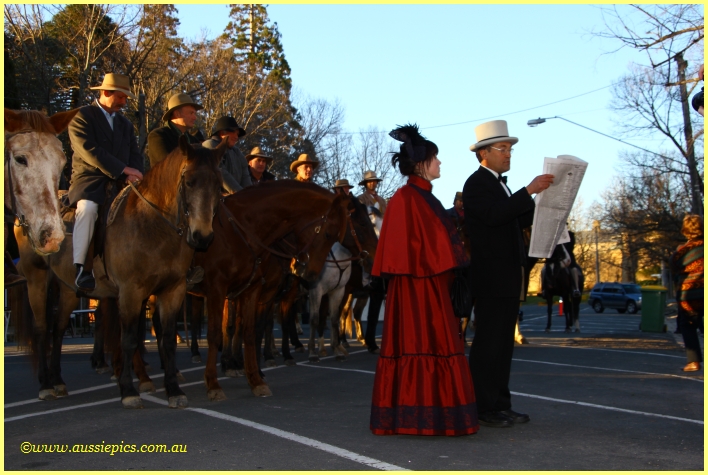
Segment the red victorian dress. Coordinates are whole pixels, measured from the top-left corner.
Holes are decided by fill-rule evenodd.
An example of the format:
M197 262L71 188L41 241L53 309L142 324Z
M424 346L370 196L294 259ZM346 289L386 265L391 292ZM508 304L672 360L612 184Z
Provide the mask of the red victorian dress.
M372 274L389 278L381 349L377 365L373 392L370 428L377 435L399 434L456 436L475 433L479 429L473 383L460 332L460 323L453 310L450 294L454 268L468 264L462 243L452 222L441 203L433 195L431 182L412 175L406 185L399 189L390 200L384 218Z

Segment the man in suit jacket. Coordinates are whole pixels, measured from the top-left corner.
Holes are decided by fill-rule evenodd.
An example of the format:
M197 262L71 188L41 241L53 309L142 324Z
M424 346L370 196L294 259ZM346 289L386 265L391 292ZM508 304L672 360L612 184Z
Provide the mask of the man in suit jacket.
M512 145L518 142L517 138L509 136L506 121L486 122L475 129L478 142L470 147L480 162L480 168L469 177L464 186L463 199L467 235L471 245L470 278L472 295L475 299L475 335L470 354L470 366L474 383L480 423L492 427L509 427L516 423L529 422L529 416L511 410L510 392L508 387L514 342L514 331L522 296L525 254L521 229L532 224L534 205L531 195L545 190L552 183L553 175L538 175L528 186L512 194L501 175L510 169Z
M143 158L139 150L133 126L129 120L119 113L126 103L128 97L136 99L130 90L129 78L121 74L108 73L100 86L89 88L100 91L98 99L92 104L81 108L68 127L70 141L73 152L72 165L72 176L69 191L69 197L71 204L76 206L75 222L73 234L73 257L77 271L76 284L81 290L88 291L95 289L95 280L92 273L84 270L85 259L94 231L95 222L98 215L98 206L104 202L106 184L111 180L124 179L133 182L143 178L144 165Z

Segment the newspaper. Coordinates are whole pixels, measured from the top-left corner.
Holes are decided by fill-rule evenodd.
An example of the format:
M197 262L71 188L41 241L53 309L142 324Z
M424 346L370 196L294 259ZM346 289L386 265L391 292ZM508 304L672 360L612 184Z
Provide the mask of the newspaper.
M570 241L566 226L566 222L576 197L586 170L588 163L572 155L561 155L556 158L545 157L544 162L543 173L555 175L554 183L546 190L536 195L535 200L536 205L534 215L529 252L529 257L546 258L551 256L557 244Z

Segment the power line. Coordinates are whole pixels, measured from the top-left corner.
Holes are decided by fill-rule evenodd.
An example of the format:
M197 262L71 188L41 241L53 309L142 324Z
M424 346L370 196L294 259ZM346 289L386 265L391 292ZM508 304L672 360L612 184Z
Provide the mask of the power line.
M424 127L420 128L423 130L454 126L487 120L516 114L548 106L570 100L590 94L606 89L612 86L610 83L609 85L590 91L563 99L521 110L502 114L496 114L492 116L454 123ZM379 134L380 133L389 133L384 131L377 132L344 132L334 133L331 135L351 135L361 133Z

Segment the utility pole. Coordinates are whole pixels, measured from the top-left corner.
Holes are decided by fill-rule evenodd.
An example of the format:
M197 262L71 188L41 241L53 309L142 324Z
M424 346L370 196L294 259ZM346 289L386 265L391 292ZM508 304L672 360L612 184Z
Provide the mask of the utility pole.
M676 61L678 69L678 82L680 91L681 103L683 112L684 132L684 136L686 143L686 155L690 176L692 213L697 214L703 217L702 184L697 170L691 121L685 73L688 63L683 57L683 53L678 53L674 58Z

